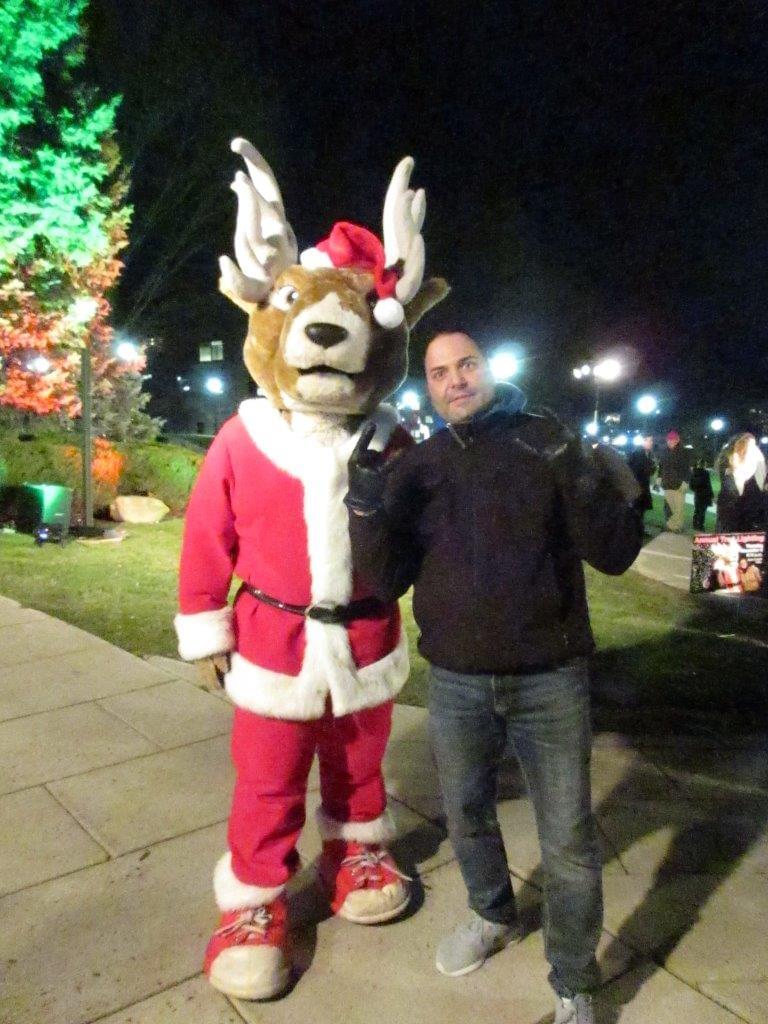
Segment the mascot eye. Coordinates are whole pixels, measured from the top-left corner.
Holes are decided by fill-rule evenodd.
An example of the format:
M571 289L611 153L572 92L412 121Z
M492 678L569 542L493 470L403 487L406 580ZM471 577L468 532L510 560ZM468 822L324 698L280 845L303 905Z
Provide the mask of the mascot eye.
M286 311L294 303L298 297L298 291L291 285L284 285L270 299L271 304L276 308L282 311Z

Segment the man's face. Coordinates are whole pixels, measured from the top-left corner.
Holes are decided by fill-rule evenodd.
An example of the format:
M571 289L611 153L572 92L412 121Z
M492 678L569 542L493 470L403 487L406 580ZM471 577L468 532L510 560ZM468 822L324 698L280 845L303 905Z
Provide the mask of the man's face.
M448 423L461 423L490 405L494 397L495 383L487 361L474 341L463 332L437 335L428 345L425 358L425 371L429 395L435 411Z
M667 439L667 446L670 450L676 448L679 443L679 439Z

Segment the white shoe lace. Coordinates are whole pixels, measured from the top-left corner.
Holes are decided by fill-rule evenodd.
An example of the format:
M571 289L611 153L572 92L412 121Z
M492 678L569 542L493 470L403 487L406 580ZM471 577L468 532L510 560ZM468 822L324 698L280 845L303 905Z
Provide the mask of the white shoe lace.
M388 854L383 848L368 848L357 854L346 857L342 861L342 866L350 869L352 876L359 886L368 878L378 883L382 879L381 866L385 867L387 871L396 875L404 881L413 881L411 877L399 870L392 862L385 864Z
M270 912L264 905L254 908L248 908L243 911L238 918L216 930L215 934L221 936L233 935L238 932L242 932L247 937L255 935L265 935L272 919Z

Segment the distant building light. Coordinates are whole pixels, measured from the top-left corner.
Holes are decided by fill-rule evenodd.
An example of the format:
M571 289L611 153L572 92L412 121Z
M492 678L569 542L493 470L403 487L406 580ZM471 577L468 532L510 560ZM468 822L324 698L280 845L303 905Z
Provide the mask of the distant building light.
M632 440L632 444L638 447L643 445L644 437L640 434L636 434Z
M760 446L761 445L768 445L768 436L762 436L759 441Z
M627 445L628 439L626 434L622 433L613 438L612 443L614 446L623 447Z
M199 345L199 362L206 363L223 361L224 356L223 349L223 341L215 340L208 343Z
M402 395L399 404L400 407L415 411L419 411L421 406L419 395L415 390L407 390Z
M581 366L581 372L582 376L589 376L591 372L591 367L586 363Z
M607 444L610 443L610 436L605 434L602 438L603 443Z
M184 392L189 392L190 390L190 385L183 385L181 390Z

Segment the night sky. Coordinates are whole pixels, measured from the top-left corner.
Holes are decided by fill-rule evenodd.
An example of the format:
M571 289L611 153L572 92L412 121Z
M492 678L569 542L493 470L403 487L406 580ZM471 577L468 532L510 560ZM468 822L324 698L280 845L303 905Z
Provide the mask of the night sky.
M162 383L210 337L240 344L245 318L216 292L217 256L231 251L236 199L227 187L239 163L228 147L232 136L245 135L263 152L276 172L301 249L320 240L337 218L355 220L379 231L384 193L394 164L407 152L416 158L415 184L427 188L427 270L448 278L454 293L418 330L413 347L416 361L431 328L459 326L487 343L517 340L527 356L520 383L536 399L577 411L590 403L570 377L572 366L607 352L622 354L632 372L619 396L662 384L670 414L728 412L733 401L768 399L765 297L768 265L768 19L763 3L703 2L626 3L456 2L240 0L92 0L88 17L91 73L104 91L123 93L118 137L132 176L135 213L123 282L115 301L115 324L139 335L156 333L165 339L155 376Z

